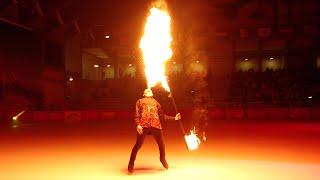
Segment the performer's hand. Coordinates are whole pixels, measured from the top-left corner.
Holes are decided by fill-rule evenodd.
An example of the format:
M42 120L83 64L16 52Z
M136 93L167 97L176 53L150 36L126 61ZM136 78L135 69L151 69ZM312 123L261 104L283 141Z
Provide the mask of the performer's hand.
M136 129L137 129L138 134L142 134L143 132L143 127L141 125L137 125Z
M180 113L177 113L175 117L176 122L177 121L181 119L181 117Z

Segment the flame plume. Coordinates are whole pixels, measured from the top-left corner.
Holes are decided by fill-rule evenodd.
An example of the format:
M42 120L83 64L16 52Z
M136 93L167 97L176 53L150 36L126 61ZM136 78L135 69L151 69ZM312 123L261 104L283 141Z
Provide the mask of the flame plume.
M147 84L148 88L154 87L159 82L166 91L170 92L169 86L167 82L166 71L165 66L167 61L172 57L171 42L172 40L170 32L170 25L171 19L167 11L154 7L150 9L150 14L147 19L144 30L144 34L140 42L140 47L143 53L143 57L145 68L145 73L147 80Z

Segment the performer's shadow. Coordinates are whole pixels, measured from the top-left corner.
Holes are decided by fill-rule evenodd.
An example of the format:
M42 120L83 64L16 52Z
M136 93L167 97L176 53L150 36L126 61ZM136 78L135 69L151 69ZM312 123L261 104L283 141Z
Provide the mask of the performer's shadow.
M133 173L131 174L149 174L156 173L164 171L166 171L166 169L158 167L153 167L149 166L151 167L143 166L137 166L136 168L135 166ZM122 172L126 173L127 175L128 173L127 169L122 169Z

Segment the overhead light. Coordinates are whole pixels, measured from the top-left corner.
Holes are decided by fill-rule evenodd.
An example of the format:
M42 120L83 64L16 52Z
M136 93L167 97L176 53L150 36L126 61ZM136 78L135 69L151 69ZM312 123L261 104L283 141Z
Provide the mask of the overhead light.
M104 59L108 58L108 56L104 55L99 55L96 57Z
M108 39L111 37L108 35L106 35L105 38Z
M69 77L69 80L70 82L74 80L73 77Z
M247 61L250 59L246 58L243 60Z
M268 59L270 60L274 60L274 58L272 57L270 58Z
M197 59L196 63L200 63L199 59L198 61Z
M107 67L111 67L110 63L109 65L108 63Z
M94 65L95 68L99 68L100 66L97 64Z
M174 61L171 63L176 64L176 62Z
M310 96L309 95L308 99L312 99L314 97Z
M133 66L131 65L133 64L128 64L129 67Z

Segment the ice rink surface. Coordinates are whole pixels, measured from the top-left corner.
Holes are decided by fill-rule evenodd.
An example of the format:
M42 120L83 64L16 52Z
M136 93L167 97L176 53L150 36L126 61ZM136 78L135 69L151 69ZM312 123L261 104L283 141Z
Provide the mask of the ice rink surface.
M172 179L176 180L183 179L248 180L315 180L320 179L320 123L251 123L211 123L208 132L208 140L202 143L198 150L190 152L186 149L183 138L177 124L171 123L165 125L163 130L169 169L165 170L160 163L157 145L151 136L147 137L144 144L138 154L134 173L130 175L126 172L130 153L135 141L135 130L131 122L119 120L112 120L104 123L100 122L65 124L58 124L30 123L22 124L16 128L2 128L0 134L0 180L114 180L131 179L143 180Z

